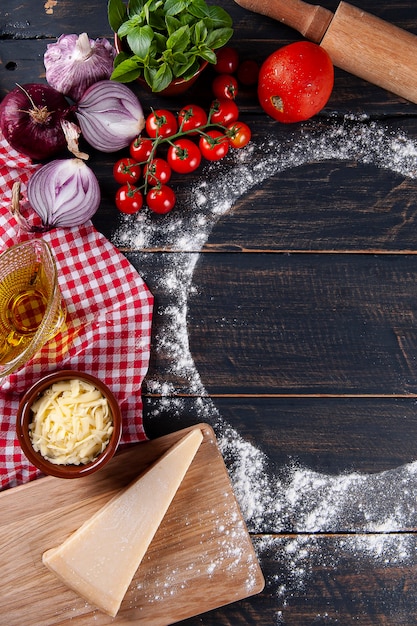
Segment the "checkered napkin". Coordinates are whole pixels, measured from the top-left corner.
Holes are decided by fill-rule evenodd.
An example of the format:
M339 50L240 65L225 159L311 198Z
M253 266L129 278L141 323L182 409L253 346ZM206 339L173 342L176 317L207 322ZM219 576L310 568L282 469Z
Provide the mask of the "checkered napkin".
M57 265L61 292L66 311L66 325L64 331L51 341L22 369L0 380L0 490L37 478L41 474L24 458L15 435L16 410L22 393L45 373L59 369L76 369L96 375L109 385L119 402L123 417L122 444L146 440L142 419L141 384L148 368L153 301L153 297L143 280L125 258L90 224L67 229L58 228L41 235L51 246ZM17 180L21 181L22 211L30 211L25 194L27 181L38 166L12 149L0 134L0 253L13 244L35 236L22 231L9 211L13 183Z

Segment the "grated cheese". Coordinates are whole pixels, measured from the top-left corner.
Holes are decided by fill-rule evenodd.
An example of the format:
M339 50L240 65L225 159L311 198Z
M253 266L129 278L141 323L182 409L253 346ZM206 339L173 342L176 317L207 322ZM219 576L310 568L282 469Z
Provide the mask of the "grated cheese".
M73 378L51 385L36 401L32 406L33 418L29 428L29 433L34 449L50 462L56 464L85 464L91 461L101 453L108 444L113 428L112 414L107 400L97 388L83 380Z

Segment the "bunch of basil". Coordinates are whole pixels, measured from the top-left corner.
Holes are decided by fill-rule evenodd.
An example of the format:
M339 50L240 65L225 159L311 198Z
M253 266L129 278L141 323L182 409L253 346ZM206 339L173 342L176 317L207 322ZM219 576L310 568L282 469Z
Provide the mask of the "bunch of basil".
M122 47L114 62L114 68L111 79L121 82L130 82L142 76L153 92L163 91L175 78L189 79L197 72L202 62L216 63L215 50L225 45L233 35L232 18L223 8L216 6L208 6L204 0L130 0L127 6L120 0L108 0L108 18L110 26L119 39Z

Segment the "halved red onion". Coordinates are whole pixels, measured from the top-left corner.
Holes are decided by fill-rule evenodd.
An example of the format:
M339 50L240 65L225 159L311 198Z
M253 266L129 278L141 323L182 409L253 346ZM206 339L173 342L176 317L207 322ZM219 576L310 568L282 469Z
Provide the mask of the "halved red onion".
M80 100L75 111L82 135L91 146L105 153L115 152L128 146L132 140L140 134L145 125L145 120L142 107L138 99L128 86L107 79L96 83L89 87Z
M92 170L87 166L83 160L76 158L58 159L50 162L38 169L30 178L27 189L27 194L30 205L41 218L45 231L57 227L72 227L86 223L95 213L99 206L101 198L98 180Z

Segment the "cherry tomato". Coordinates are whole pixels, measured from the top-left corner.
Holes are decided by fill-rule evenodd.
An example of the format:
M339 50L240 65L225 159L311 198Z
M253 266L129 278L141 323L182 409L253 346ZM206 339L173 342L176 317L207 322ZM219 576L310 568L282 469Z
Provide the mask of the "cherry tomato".
M129 149L131 157L138 162L146 162L151 153L153 145L153 140L139 136L131 142Z
M217 99L212 102L211 107L212 113L211 118L211 122L225 126L237 120L239 115L239 111L238 107L234 101L229 99Z
M242 148L248 144L251 138L251 131L248 125L243 122L238 121L231 124L227 126L227 135L230 145L235 148Z
M238 67L239 63L239 56L237 51L234 47L225 46L216 51L216 63L214 66L215 71L221 74L231 74L235 73Z
M212 91L216 98L221 99L229 99L233 100L237 97L238 93L238 84L237 80L234 76L227 74L219 74L214 78L212 85Z
M237 76L238 80L242 85L247 86L253 86L257 84L258 80L259 70L259 66L257 62L250 59L248 59L241 62L237 70Z
M186 138L180 138L174 142L174 144L169 147L167 155L168 163L175 172L183 174L189 173L197 169L201 162L201 153L198 146L192 141Z
M266 113L275 119L285 123L297 122L307 120L319 112L326 104L332 92L334 81L334 70L332 62L327 52L317 44L305 41L300 41L280 48L269 56L261 66L258 82L258 96L260 104Z
M146 201L149 208L156 213L165 214L172 210L176 202L176 198L175 193L172 188L166 185L162 185L159 187L155 187L151 189L148 193L146 197Z
M201 136L199 142L199 146L202 156L209 161L216 161L222 159L227 154L230 145L227 137L221 132L218 130L214 129L206 132L204 136Z
M139 180L141 173L141 166L134 160L127 157L119 159L114 165L113 168L113 176L116 181L121 185L128 183L134 184Z
M178 121L179 125L184 132L188 132L205 125L207 122L207 115L203 108L197 105L190 104L183 107L180 111L178 115ZM195 133L189 133L192 134L197 134Z
M126 184L119 188L116 194L116 198L115 199L117 208L122 212L128 214L132 214L138 212L142 208L143 204L143 196L141 192L138 188L133 186L129 184Z
M145 123L145 127L148 135L152 138L159 136L166 137L174 135L178 131L177 119L173 113L164 109L159 109L152 112L147 118Z
M154 186L166 183L170 180L171 176L171 168L167 161L161 158L155 158L149 163L145 165L144 170L144 177L146 177L149 185Z

